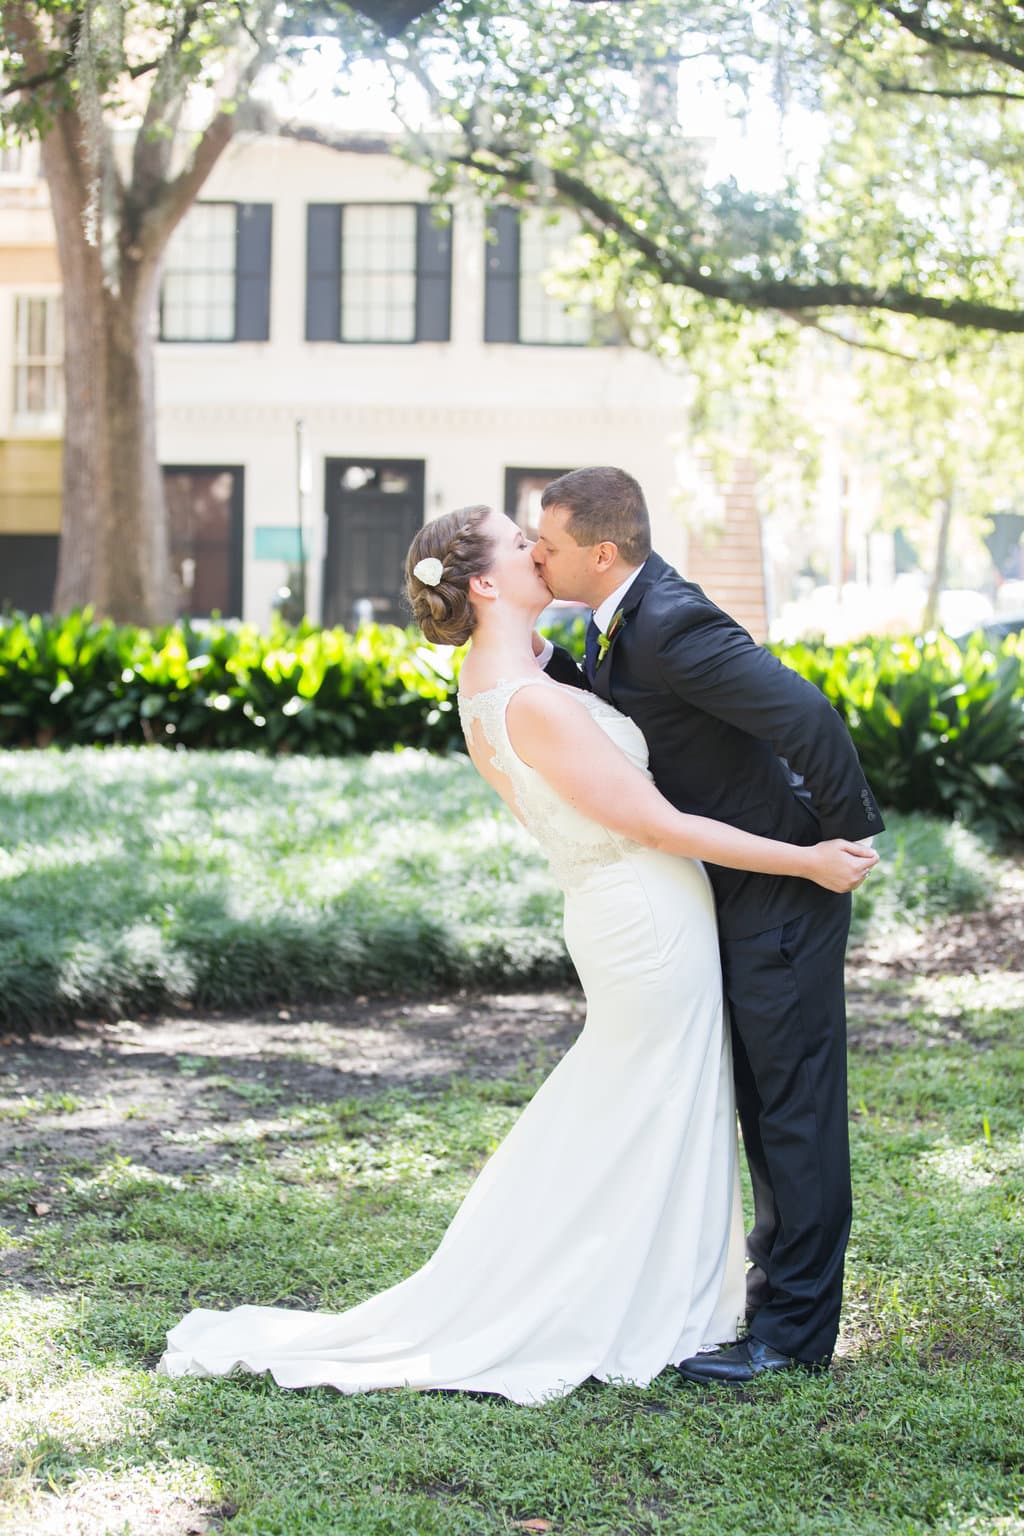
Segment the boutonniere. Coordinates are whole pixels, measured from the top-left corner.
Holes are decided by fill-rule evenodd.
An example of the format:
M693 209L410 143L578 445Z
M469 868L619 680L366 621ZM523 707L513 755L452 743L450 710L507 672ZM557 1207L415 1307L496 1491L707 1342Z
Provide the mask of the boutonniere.
M598 640L598 650L596 666L600 666L613 640L624 625L623 609L619 608L614 615L606 632L599 635Z

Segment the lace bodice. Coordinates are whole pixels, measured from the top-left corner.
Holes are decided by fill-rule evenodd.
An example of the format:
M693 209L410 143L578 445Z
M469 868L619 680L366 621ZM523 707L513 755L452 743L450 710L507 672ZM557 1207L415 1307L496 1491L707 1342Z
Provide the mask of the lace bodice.
M493 764L509 781L519 815L546 855L556 879L566 892L584 883L590 874L615 862L641 845L609 830L566 803L537 771L518 758L509 738L506 723L507 705L516 691L525 686L557 687L570 701L586 708L598 725L637 767L649 775L647 743L636 724L594 693L562 686L539 674L503 682L469 697L459 694L459 715L466 737L478 722L489 746Z

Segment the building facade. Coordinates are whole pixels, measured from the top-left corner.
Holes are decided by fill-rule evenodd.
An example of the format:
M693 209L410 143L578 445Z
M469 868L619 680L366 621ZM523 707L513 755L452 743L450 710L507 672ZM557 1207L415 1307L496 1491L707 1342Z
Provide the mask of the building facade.
M636 474L648 494L657 548L685 571L688 552L678 490L694 473L686 452L683 384L676 374L600 329L605 322L552 294L549 273L573 233L570 225L461 197L438 207L423 173L387 154L344 152L282 138L242 138L226 152L167 249L157 327L158 449L167 487L173 567L180 613L233 616L264 624L287 586L315 620L352 627L364 618L403 623L401 564L410 537L423 520L471 502L501 507L529 527L542 485L568 468L612 461ZM46 197L28 150L0 176L0 356L11 359L0 384L0 601L43 609L50 601L60 517L60 283ZM760 635L764 632L763 583L749 611L732 609ZM704 569L704 583L714 597L716 572Z

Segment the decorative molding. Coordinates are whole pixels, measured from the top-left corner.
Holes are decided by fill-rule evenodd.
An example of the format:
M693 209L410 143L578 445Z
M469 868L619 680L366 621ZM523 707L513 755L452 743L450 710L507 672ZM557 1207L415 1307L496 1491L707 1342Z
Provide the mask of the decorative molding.
M160 404L158 415L162 424L209 424L243 423L292 427L298 415L311 427L329 429L338 426L379 429L421 429L450 432L478 431L484 428L507 431L525 428L549 430L554 419L561 427L594 428L599 425L615 436L638 431L660 441L666 431L678 429L681 413L670 408L655 412L648 408L627 411L614 406L544 404L531 407L484 406L312 404L298 400L293 404L260 402L242 403Z

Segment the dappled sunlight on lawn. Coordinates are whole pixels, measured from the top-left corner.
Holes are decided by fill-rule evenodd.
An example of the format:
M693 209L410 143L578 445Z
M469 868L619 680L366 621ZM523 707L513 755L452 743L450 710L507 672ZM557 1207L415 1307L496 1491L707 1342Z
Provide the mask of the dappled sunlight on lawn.
M858 1208L839 1361L830 1376L763 1383L740 1395L689 1390L668 1370L646 1391L591 1385L540 1411L491 1400L397 1392L345 1398L326 1390L284 1393L261 1377L180 1383L153 1374L167 1329L192 1307L259 1303L338 1311L403 1278L429 1257L476 1169L511 1124L535 1082L530 1073L346 1098L278 1101L275 1078L233 1081L210 1021L188 1051L148 1053L153 1085L165 1077L209 1110L187 1126L200 1155L185 1159L174 1120L151 1132L181 1165L150 1166L143 1141L133 1162L94 1144L87 1163L65 1170L47 1219L29 1222L14 1256L27 1283L66 1287L73 1295L40 1297L11 1290L5 1341L13 1373L7 1432L14 1473L0 1525L19 1536L189 1536L226 1526L260 1536L498 1536L540 1513L564 1536L664 1532L668 1536L841 1532L845 1536L1020 1536L1009 1522L1018 1480L1009 1462L1024 1331L1010 1225L995 1207L995 1186L962 1187L942 1162L960 1140L984 1169L1016 1177L1022 1130L1010 1047L886 1053L855 1061L855 1093L867 1107L854 1124ZM234 1121L238 1086L255 1094ZM981 1132L983 1113L991 1118L992 1147Z
M987 1511L981 1514L970 1516L962 1520L956 1519L937 1528L937 1536L1024 1536L1024 1514L1020 1515L1013 1513L1000 1514L994 1511Z
M155 1464L114 1468L88 1467L67 1476L66 1486L55 1480L45 1493L27 1479L12 1481L5 1511L0 1503L6 1536L197 1536L220 1527L217 1519L225 1504L219 1480L212 1469L199 1461L158 1456Z
M54 785L45 798L27 788L0 841L12 844L8 882L13 907L2 926L16 941L0 952L0 1018L15 1024L61 1024L77 1017L132 1015L192 1002L211 1007L489 981L512 976L518 984L550 984L571 974L557 919L561 900L541 855L466 762L412 751L338 760L275 760L240 754L180 754L114 749L108 754L68 752L48 771ZM14 755L0 762L0 784L25 772L25 760ZM33 857L12 850L20 842Z
M133 1536L170 1536L207 1529L206 1512L225 1503L213 1470L191 1457L173 1457L159 1439L164 1409L159 1385L149 1371L99 1364L82 1358L76 1346L92 1310L84 1298L38 1297L11 1290L0 1299L0 1359L6 1395L0 1407L0 1526L10 1536L93 1536L100 1532L130 1531Z
M983 1130L977 1141L965 1144L944 1143L921 1155L921 1166L926 1178L935 1177L948 1180L966 1192L993 1187L1006 1180L1007 1207L1004 1219L1016 1225L1024 1225L1024 1132L1007 1138L991 1131L987 1140ZM1016 1204L1009 1198L1016 1194Z
M117 857L122 844L113 836L76 836L66 833L57 841L48 843L36 842L22 842L10 850L0 849L0 881L14 880L28 872L37 875L53 871L84 868Z
M30 1459L32 1441L48 1438L58 1442L66 1456L77 1455L132 1437L149 1435L154 1429L152 1389L143 1373L119 1367L85 1366L78 1362L59 1381L33 1391L16 1392L0 1411L0 1437L6 1455L16 1461L23 1455ZM54 1342L52 1335L45 1342L37 1341L35 1346L49 1353Z
M908 997L915 1003L936 1013L948 1013L953 1010L966 1011L973 1015L1017 1012L1021 1028L1024 1034L1024 969L999 969L965 974L918 976L911 979L908 986Z

